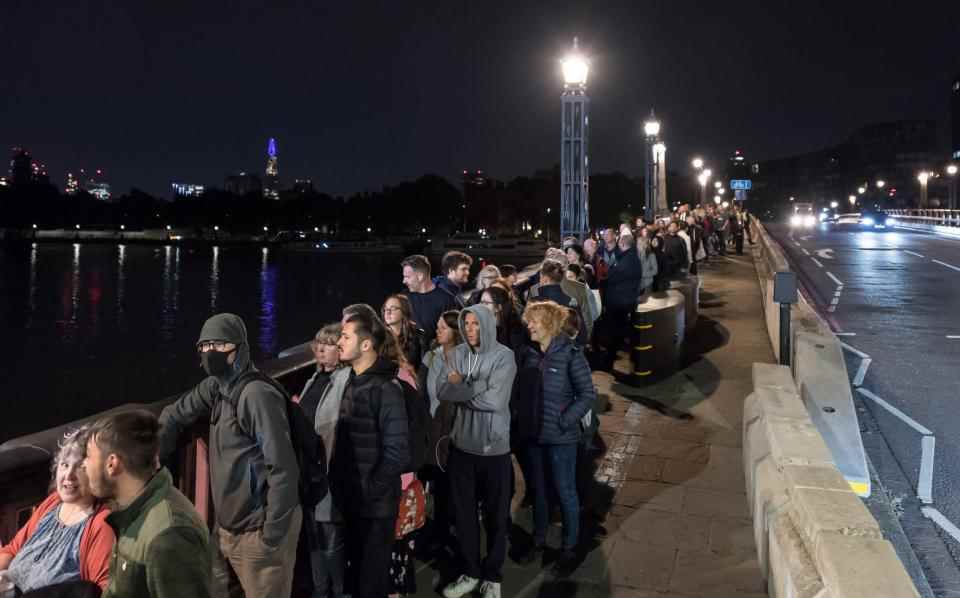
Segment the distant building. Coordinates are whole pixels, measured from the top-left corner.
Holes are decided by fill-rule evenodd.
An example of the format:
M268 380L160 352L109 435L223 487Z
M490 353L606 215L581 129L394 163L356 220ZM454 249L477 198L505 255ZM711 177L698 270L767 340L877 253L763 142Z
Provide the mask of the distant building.
M9 182L15 186L28 184L33 182L33 159L28 151L19 147L12 148L12 156L10 161L9 176Z
M178 198L199 197L203 195L205 188L203 185L173 182L172 186L174 197Z
M85 190L96 198L102 201L109 201L112 195L110 184L105 182L96 182L92 180L85 185Z
M951 155L952 159L960 159L960 73L953 80L951 91L951 112L952 128Z
M919 192L916 178L918 171L930 169L939 162L937 155L937 130L935 121L915 120L870 124L855 131L847 140L837 145L805 154L759 162L752 167L755 194L769 201L785 201L789 196L823 205L833 201L844 202L862 186L867 190L867 199L885 202L884 207L910 203ZM877 186L876 181L883 181L882 186Z
M298 194L309 194L314 192L315 188L312 179L306 178L295 179L293 190Z
M64 190L67 195L75 195L80 189L80 182L73 174L68 172L66 185Z
M276 140L273 138L268 139L267 156L267 160L263 190L264 197L272 199L279 199L278 160L278 156Z
M237 174L227 176L224 183L224 189L229 193L240 196L244 196L252 193L261 194L263 187L260 178L253 173L240 172Z

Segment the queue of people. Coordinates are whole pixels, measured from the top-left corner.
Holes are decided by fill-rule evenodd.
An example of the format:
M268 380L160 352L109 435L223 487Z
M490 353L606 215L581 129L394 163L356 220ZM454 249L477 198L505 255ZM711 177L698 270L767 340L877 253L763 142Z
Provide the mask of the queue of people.
M612 370L637 303L731 246L740 253L749 225L745 211L681 207L669 220L607 228L596 238L565 240L562 248L550 248L537 266L521 270L510 264L484 265L470 288L471 255L447 252L436 277L426 256L412 254L400 263L406 292L387 295L379 309L361 303L345 307L340 321L323 325L311 341L317 369L294 397L253 364L245 323L237 314L216 314L205 322L194 346L207 377L156 416L144 411L117 413L66 435L53 462L53 490L9 544L0 549L0 579L25 595L103 596L291 596L297 554L308 554L314 597L384 598L417 592L415 557L425 551L453 550L458 558L457 573L439 589L445 598L458 598L479 591L484 598L499 598L508 549L515 460L524 476L533 522L532 540L514 559L549 566L553 576L568 576L580 563L589 491L583 475L593 457L597 408L591 369ZM215 516L211 533L164 466L197 425L209 426L209 485ZM562 543L552 555L547 532L553 507L560 508ZM31 594L60 588L63 594Z

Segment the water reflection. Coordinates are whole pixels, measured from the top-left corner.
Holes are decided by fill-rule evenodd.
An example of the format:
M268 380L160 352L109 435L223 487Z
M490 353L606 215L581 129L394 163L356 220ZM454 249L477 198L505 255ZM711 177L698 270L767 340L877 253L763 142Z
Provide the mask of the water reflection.
M77 336L76 332L77 328L80 297L80 257L81 247L78 242L73 245L73 253L71 267L70 286L69 305L63 319L64 323L63 340L68 345L73 345L77 340Z
M169 342L173 341L176 328L177 316L179 309L179 272L180 248L167 245L164 248L164 266L162 276L162 296L160 336L162 340Z
M217 307L219 295L220 279L219 254L219 246L214 246L212 250L211 272L209 279L210 305L210 313L218 313Z
M117 268L116 310L117 322L118 326L121 331L126 331L125 312L125 284L126 276L125 272L126 250L126 246L122 244L118 245Z
M260 325L259 346L261 354L272 355L277 353L276 298L276 288L277 278L276 267L271 268L269 264L269 248L264 247L262 251L260 277L261 292L259 321Z
M37 244L32 242L29 261L28 301L28 311L26 319L26 328L31 328L33 319L36 309L36 299L37 287L36 280L37 274L36 270L37 262Z

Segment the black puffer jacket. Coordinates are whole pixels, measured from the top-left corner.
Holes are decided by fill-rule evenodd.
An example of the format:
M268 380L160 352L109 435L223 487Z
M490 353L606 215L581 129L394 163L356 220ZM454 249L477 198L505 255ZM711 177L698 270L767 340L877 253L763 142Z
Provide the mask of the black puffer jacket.
M331 488L336 505L342 512L366 518L392 518L397 516L400 492L400 477L409 461L408 424L402 388L396 380L397 365L380 358L375 364L358 376L351 373L341 404L333 458L330 467Z
M525 408L533 417L532 425L538 427L533 435L540 444L564 444L578 442L580 434L580 420L586 412L595 406L596 395L589 365L581 349L563 334L553 339L545 354L531 346L525 351L520 370L527 376L535 372L539 375L539 384L528 384L525 389L541 393L538 397L517 397L519 403L533 406L533 410ZM523 388L518 388L518 392L523 392Z

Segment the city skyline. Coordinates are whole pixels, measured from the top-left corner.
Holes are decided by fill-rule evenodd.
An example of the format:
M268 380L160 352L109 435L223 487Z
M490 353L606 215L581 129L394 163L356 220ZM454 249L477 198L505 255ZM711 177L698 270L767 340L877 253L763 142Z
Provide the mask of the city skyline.
M45 162L59 189L75 164L97 164L105 170L118 194L134 186L163 197L174 180L217 186L233 171L262 172L264 140L275 138L284 145L284 186L297 178L311 178L319 188L344 193L375 189L431 171L454 181L464 168L485 170L504 180L559 163L557 136L562 85L558 60L576 35L591 58L591 172L643 173L642 121L652 107L663 123L663 138L678 170L695 153L718 163L736 147L758 160L801 154L835 144L866 123L921 118L935 119L945 153L948 147L950 86L959 70L951 28L957 8L937 7L937 19L919 7L908 13L891 6L874 6L866 13L856 6L792 9L766 6L732 12L721 7L604 5L602 10L558 6L547 12L531 5L457 5L409 10L397 7L325 7L323 14L284 8L263 12L242 3L225 16L211 8L192 7L184 13L163 9L123 8L107 14L86 3L54 9L49 27L37 28L48 8L17 5L1 27L0 46L19 59L0 76L9 92L0 102L0 147L25 146ZM94 89L77 83L93 68L107 85ZM264 82L240 75L262 68ZM317 30L320 21L339 25Z

